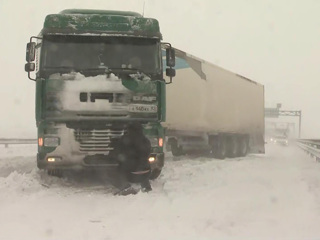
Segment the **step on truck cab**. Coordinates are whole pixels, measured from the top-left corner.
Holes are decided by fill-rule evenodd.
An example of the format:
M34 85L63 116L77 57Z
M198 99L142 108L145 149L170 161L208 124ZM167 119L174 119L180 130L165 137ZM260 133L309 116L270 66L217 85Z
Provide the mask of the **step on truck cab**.
M174 51L170 44L161 42L162 38L158 21L151 18L146 18L136 12L67 9L57 14L51 14L46 16L43 27L39 35L31 37L27 47L25 70L28 72L29 79L34 80L36 85L36 121L38 132L38 143L37 166L41 169L45 169L52 174L64 169L103 168L117 167L117 163L112 153L118 140L125 132L128 122L137 121L143 124L145 135L150 139L152 146L152 152L149 158L152 168L151 178L158 177L164 164L164 129L160 124L166 119L166 83L164 79L163 72L171 79L175 74L173 67L175 63ZM163 48L166 54L165 61L168 68L164 70L162 55Z

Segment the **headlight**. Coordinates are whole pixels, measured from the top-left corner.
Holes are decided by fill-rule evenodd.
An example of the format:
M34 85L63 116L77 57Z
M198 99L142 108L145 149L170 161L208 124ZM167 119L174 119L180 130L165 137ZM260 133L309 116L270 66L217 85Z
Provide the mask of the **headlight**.
M55 147L59 146L59 138L55 137L48 137L44 138L44 146L49 147Z
M63 160L59 157L48 157L47 160L49 162L55 162Z

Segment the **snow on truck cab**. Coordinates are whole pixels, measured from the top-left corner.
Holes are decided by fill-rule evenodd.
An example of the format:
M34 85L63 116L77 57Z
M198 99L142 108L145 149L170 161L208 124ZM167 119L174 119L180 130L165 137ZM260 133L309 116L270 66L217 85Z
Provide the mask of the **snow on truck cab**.
M25 69L28 73L28 77L36 82L36 122L38 130L38 143L37 166L41 169L47 169L51 175L65 169L116 167L117 163L112 153L117 141L124 133L128 122L137 121L143 123L145 135L150 139L152 146L152 152L149 158L152 169L151 179L158 177L164 164L163 144L164 140L164 130L160 123L165 120L165 87L166 83L163 76L164 68L168 67L165 71L171 82L175 74L175 58L174 51L170 44L161 42L162 37L157 19L145 18L137 13L132 12L68 9L59 13L46 16L43 28L39 35L31 38L27 46ZM166 53L166 66L163 66L162 51Z

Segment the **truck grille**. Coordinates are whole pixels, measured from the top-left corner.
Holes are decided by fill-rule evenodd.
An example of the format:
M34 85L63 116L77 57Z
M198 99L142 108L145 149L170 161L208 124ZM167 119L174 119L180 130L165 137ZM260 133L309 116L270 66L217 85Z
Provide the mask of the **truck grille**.
M75 140L79 142L80 144L80 151L90 153L88 152L106 154L113 150L116 142L124 133L124 129L110 129L96 130L78 129L74 131Z

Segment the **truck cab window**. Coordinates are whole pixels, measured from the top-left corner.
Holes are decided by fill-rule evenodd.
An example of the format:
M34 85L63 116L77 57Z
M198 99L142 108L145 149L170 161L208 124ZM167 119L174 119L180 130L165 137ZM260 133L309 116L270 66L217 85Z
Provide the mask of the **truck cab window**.
M96 75L99 73L95 70L102 66L112 69L133 68L139 69L148 74L159 74L161 70L159 54L159 42L152 39L130 38L123 39L119 38L115 38L87 37L75 38L71 36L48 36L44 38L42 53L42 71L45 76L55 73L84 72L88 75Z

